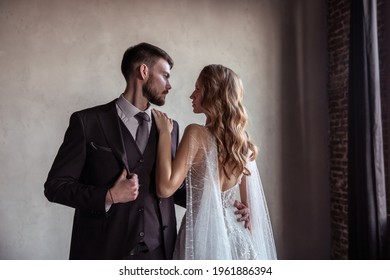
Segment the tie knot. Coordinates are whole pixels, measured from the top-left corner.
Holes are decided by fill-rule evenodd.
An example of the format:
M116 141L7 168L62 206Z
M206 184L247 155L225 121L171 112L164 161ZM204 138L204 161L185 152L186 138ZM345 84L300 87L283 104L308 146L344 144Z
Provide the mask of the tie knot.
M135 117L138 121L140 124L142 121L146 121L149 122L150 120L150 118L148 114L144 112L140 112L136 114Z

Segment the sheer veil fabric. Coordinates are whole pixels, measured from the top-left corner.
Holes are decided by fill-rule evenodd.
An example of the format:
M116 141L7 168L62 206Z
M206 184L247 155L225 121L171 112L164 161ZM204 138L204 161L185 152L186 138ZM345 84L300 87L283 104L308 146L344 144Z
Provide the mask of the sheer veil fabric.
M242 224L236 221L237 216L233 213L236 209L233 204L239 191L239 184L226 191L221 192L219 180L217 147L214 137L206 127L198 125L190 125L195 127L190 143L188 160L189 170L186 179L187 209L180 228L173 259L223 260L236 259L277 259L276 252L269 215L256 162L250 162L246 165L252 175L247 177L247 189L248 201L251 214L250 218L252 226L251 233Z

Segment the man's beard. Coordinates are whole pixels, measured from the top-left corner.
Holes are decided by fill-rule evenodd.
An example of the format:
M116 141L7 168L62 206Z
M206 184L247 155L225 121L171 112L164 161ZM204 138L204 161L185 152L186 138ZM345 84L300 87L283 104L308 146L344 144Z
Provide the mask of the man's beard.
M160 99L159 96L159 92L153 87L153 83L152 80L153 76L150 76L148 80L143 86L143 93L144 97L148 99L149 102L156 105L161 106L165 104L165 100L164 95L161 95ZM169 92L164 92L165 94Z

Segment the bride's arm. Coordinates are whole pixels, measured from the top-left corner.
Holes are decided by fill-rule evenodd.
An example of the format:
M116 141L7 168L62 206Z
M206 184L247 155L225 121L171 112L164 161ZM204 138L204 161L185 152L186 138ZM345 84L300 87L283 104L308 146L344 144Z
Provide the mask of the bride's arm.
M153 110L154 117L159 131L159 138L156 165L156 190L158 196L164 198L169 197L174 194L176 190L180 187L185 178L189 168L188 160L189 156L189 143L191 136L194 132L193 126L188 126L184 132L174 159L172 162L171 153L171 139L172 121L164 114L156 110Z

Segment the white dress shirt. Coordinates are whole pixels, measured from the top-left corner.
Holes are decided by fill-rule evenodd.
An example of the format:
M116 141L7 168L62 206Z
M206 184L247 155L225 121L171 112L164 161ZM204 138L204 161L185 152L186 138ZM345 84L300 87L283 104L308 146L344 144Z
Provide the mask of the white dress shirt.
M138 120L134 117L138 113L142 111L140 110L128 101L121 95L118 99L116 103L116 106L118 115L125 125L133 137L135 139L138 126ZM150 119L151 120L151 108L150 103L147 108L144 112L148 114ZM149 131L150 133L151 125L151 121L148 124Z

